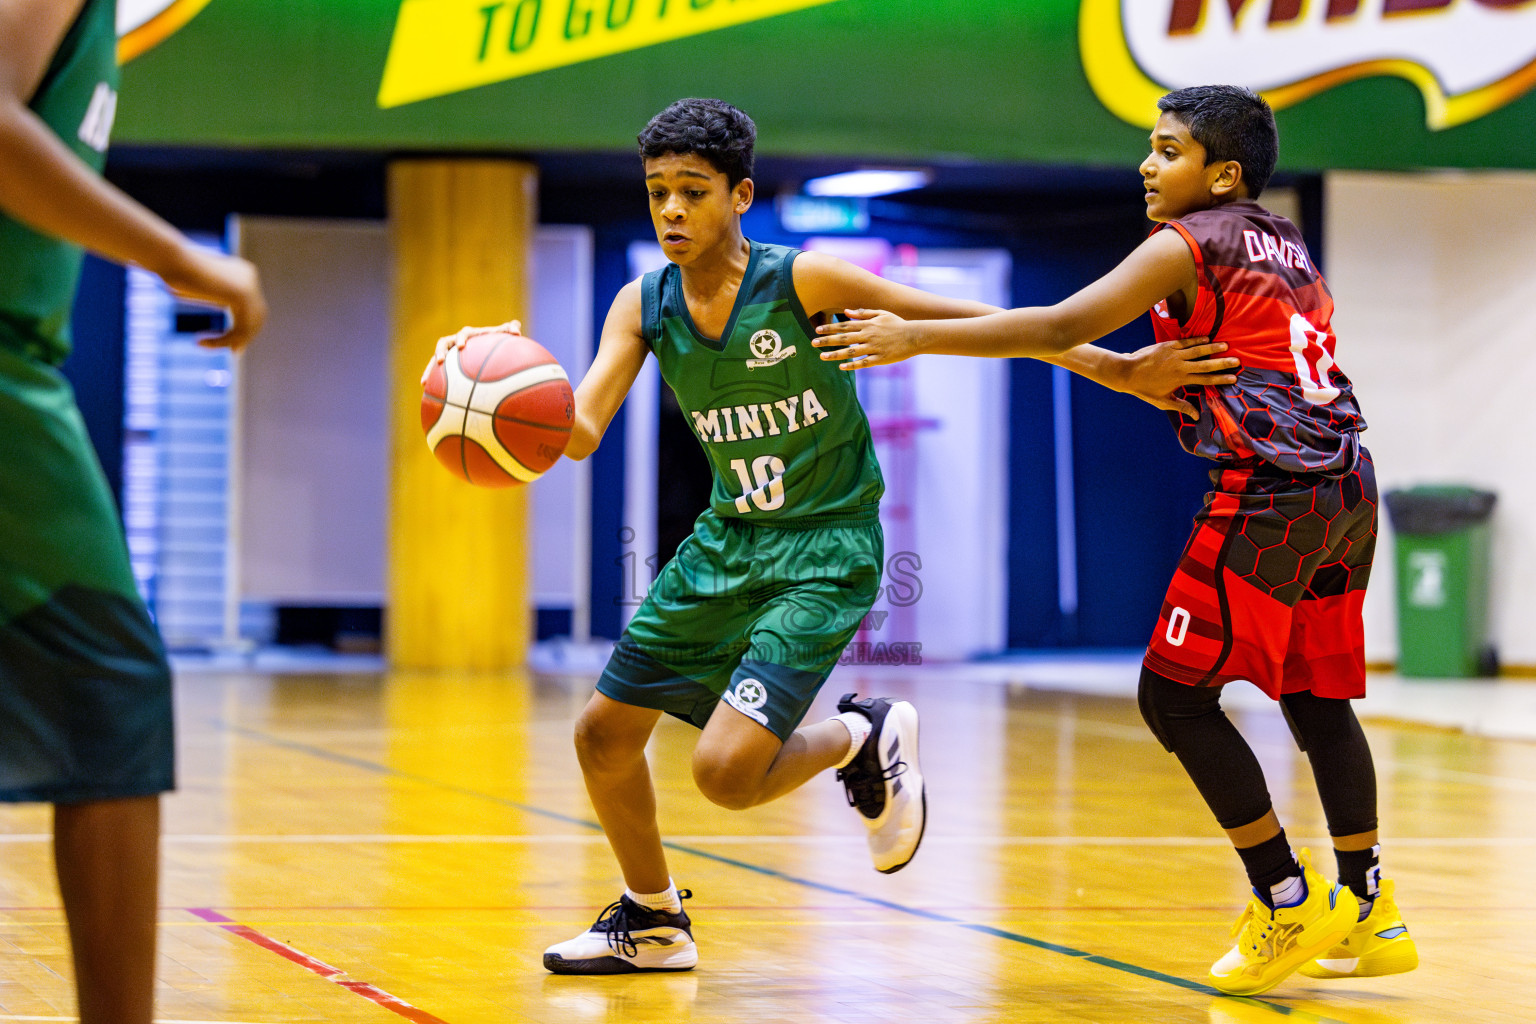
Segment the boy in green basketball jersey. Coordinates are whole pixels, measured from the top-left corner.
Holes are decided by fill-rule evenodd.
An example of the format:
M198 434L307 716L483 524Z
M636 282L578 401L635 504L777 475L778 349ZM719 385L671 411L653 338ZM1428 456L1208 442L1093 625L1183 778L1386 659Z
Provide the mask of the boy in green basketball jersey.
M589 794L622 871L627 890L585 933L547 949L543 963L551 972L594 974L686 970L698 963L689 920L665 862L645 746L663 711L702 729L693 757L693 776L705 796L720 806L742 810L781 796L834 767L866 825L874 866L887 874L906 866L921 842L926 812L915 709L906 701L842 698L837 717L800 728L808 707L877 597L884 558L877 504L884 488L871 437L851 376L816 357L814 322L849 308L894 307L915 318L984 316L996 307L944 298L896 284L828 255L751 242L742 235L741 218L752 203L755 127L745 113L719 100L682 99L652 119L639 138L654 229L670 265L621 288L606 319L595 361L575 393L576 419L567 455L580 460L592 454L648 356L654 354L713 465L712 502L635 613L576 726L576 747ZM1125 356L1099 349L1075 353L1072 369L1166 407L1177 386L1227 370L1233 361L1208 358L1218 347L1195 343ZM439 344L438 357L474 330L468 330Z
M206 343L239 348L261 327L266 311L254 268L243 260L205 252L100 177L118 96L114 0L0 0L0 801L54 804L54 858L68 926L81 1024L149 1024L152 1018L157 914L159 795L174 785L170 671L154 626L136 590L118 514L66 379L56 370L70 352L69 318L84 249L158 273L178 295L231 307L231 331Z

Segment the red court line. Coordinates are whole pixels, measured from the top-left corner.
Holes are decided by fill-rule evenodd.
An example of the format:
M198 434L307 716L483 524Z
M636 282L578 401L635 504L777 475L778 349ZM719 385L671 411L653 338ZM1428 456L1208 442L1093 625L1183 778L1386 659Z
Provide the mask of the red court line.
M268 950L304 968L417 1024L447 1024L443 1020L400 999L369 983L347 979L344 972L247 926L236 923L232 919L209 908L187 908L190 913L221 928Z

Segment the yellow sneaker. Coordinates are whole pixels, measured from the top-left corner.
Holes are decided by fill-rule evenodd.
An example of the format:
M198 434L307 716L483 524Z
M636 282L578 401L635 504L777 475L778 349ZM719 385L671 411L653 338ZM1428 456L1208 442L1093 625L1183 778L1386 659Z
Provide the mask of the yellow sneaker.
M1304 964L1299 970L1304 976L1315 978L1373 977L1407 972L1416 968L1419 961L1415 943L1406 928L1394 900L1394 882L1384 879L1380 883L1380 891L1369 915L1357 923L1349 935L1314 961Z
M1297 906L1272 909L1254 895L1231 930L1238 943L1209 969L1208 981L1215 989L1230 995L1252 996L1267 992L1303 965L1330 950L1352 932L1359 906L1346 888L1332 885L1312 867L1310 849L1301 849L1298 859L1309 895Z

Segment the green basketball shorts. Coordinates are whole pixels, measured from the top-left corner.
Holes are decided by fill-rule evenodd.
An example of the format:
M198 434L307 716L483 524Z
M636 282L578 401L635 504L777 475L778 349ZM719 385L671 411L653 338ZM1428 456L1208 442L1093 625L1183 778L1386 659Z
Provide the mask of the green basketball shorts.
M74 802L151 795L173 788L173 740L170 672L159 637L136 591L118 514L67 382L54 368L0 346L0 801Z
M879 594L884 551L876 504L800 519L755 522L704 513L671 561L665 566L632 619L598 683L597 690L615 701L668 712L702 728L721 700L785 740L795 730Z

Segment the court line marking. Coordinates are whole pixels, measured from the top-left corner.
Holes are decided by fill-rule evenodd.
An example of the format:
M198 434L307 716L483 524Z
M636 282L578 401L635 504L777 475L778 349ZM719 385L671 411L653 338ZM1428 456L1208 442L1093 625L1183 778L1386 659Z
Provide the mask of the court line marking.
M417 1024L448 1024L443 1020L400 999L370 983L349 979L345 972L209 908L187 908L188 912L233 934L282 957L353 993L371 1001Z
M316 919L315 914L448 914L481 916L569 914L588 913L591 904L536 904L456 906L405 906L372 903L366 904L315 906L293 905L224 905L222 909L246 917L263 915L263 927L316 927L364 929L390 927L402 922L353 919L341 922ZM1204 924L1204 919L1170 917L1166 915L1230 914L1230 904L1168 907L1139 906L1129 909L1134 912L1165 915L1161 920L1126 920L1126 906L1021 904L991 905L946 903L942 904L955 912L1019 915L1050 915L1049 923L1056 923L1063 912L1077 913L1076 925L1108 923L1127 928ZM835 904L800 903L788 908L781 903L738 904L710 903L710 910L780 915L806 927L858 927L881 922L863 918L851 919L849 915L882 910ZM1429 906L1415 904L1415 917L1427 914L1462 915L1449 923L1454 926L1470 928L1480 923L1467 919L1472 915L1507 919L1496 923L1523 923L1536 913L1536 907L1511 905L1469 911L1463 905ZM427 928L444 927L505 928L513 931L546 926L536 920L500 920L485 922L460 916L410 921L410 927ZM0 908L1 913L49 914L51 919L42 921L0 921L0 936L12 929L66 929L59 905ZM204 928L207 922L160 920L156 926L162 929ZM817 914L842 914L838 920L817 920ZM185 907L161 906L160 911L189 910ZM1099 922L1090 914L1112 915ZM884 927L896 927L890 921L883 921ZM253 1024L249 1022L224 1022L228 1024Z
M165 845L268 845L423 845L486 844L505 845L602 844L607 841L600 831L571 834L219 834L165 834L160 840ZM1081 847L1229 847L1230 841L1221 837L1121 836L929 836L923 840L926 846L995 847L1016 846ZM735 846L774 844L802 846L865 846L866 840L861 836L786 834L673 835L672 842ZM1536 837L1494 837L1394 837L1387 842L1392 847L1440 848L1536 848ZM53 836L45 833L0 834L0 844L51 843ZM1297 836L1292 841L1302 845L1327 845L1328 838Z
M1264 1000L1227 996L1208 985L1108 957L989 925L969 921L938 912L910 906L848 889L799 877L774 869L670 842L664 840L663 846L702 858L821 891L844 896L904 914L959 927L963 929L1070 957L1188 990L1243 1003L1316 1024L1345 1024L1337 1020Z
M918 908L705 851L664 839L663 847L804 887L845 897L907 915L946 924L1080 960L1192 991L1257 1007L1314 1024L1341 1024L1345 1022L1267 1000L1227 996L1208 985L1060 944ZM413 773L400 771L383 764L301 743L218 719L211 720L216 727L256 741L330 761L350 765L372 773L410 781L510 807L527 814L576 825L601 833L598 823Z
M1393 772L1416 776L1431 783L1482 786L1490 789L1523 792L1536 792L1536 779L1494 775L1413 763L1378 757L1374 762L1379 774ZM1148 730L1087 717L1073 716L1071 726L1073 731L1113 739L1143 744L1157 742ZM1294 745L1264 737L1252 737L1244 733L1245 738L1256 754L1264 753L1294 756L1300 753ZM1013 715L1023 722L1054 731L1060 728L1060 717L1043 712L1015 711ZM1229 712L1279 715L1277 706L1264 708L1239 701L1224 709ZM1467 733L1473 739L1499 739Z
M1536 792L1536 779L1466 771L1432 765L1423 765L1376 756L1374 763L1379 775L1400 774L1411 776L1432 784L1478 786L1490 789L1520 792ZM1072 732L1142 744L1157 742L1147 729L1090 718L1073 717ZM1294 759L1300 753L1293 744L1263 736L1243 734L1256 754ZM307 742L318 743L329 737L338 738L379 737L385 732L377 729L343 734L335 730L295 731L309 738ZM1059 717L1040 712L1016 711L1014 716L1028 724L1055 732L1061 723ZM1253 706L1226 707L1228 712L1269 714ZM1529 742L1523 738L1514 737L1501 740L1505 742ZM1468 733L1472 739L1501 739ZM1278 709L1272 713L1279 718Z

